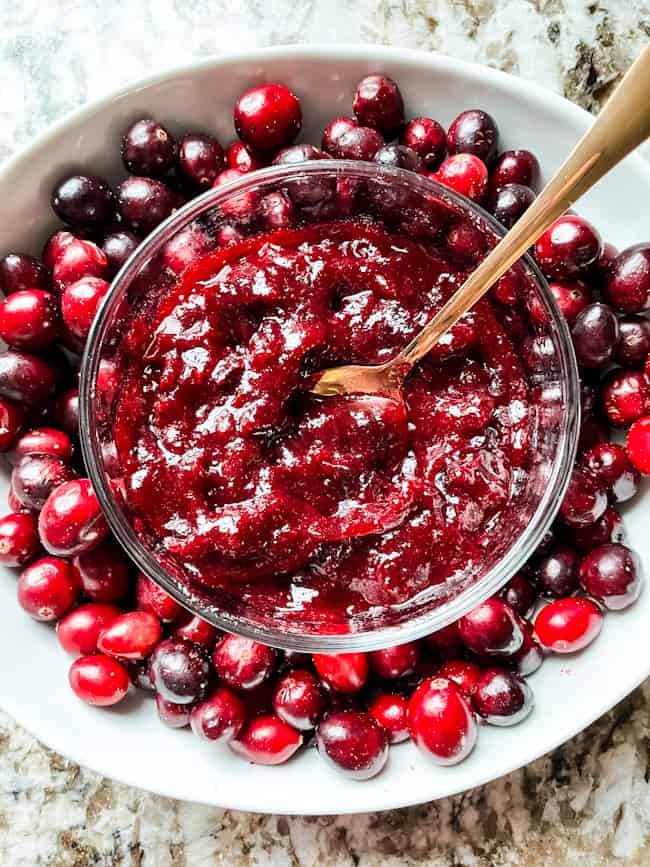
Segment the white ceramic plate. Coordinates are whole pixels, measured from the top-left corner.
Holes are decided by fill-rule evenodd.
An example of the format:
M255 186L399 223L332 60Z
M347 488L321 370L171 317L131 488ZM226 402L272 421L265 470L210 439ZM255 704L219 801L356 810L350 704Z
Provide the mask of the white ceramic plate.
M466 762L450 769L431 765L409 742L393 748L385 771L370 782L351 782L326 766L313 749L278 769L248 765L225 749L203 742L186 731L171 731L158 722L152 702L136 694L115 710L93 709L76 700L66 683L70 658L59 649L52 629L31 620L15 603L15 574L0 575L0 706L44 742L77 762L115 779L175 798L252 811L297 814L342 813L393 808L447 796L494 779L539 757L577 733L627 694L650 673L650 591L629 611L607 615L603 634L589 650L576 656L551 658L532 679L537 708L526 722L509 730L482 727L476 750ZM367 72L385 70L400 83L409 115L429 114L447 125L462 108L481 107L494 115L501 129L502 147L528 147L538 155L546 174L555 168L590 121L590 115L559 97L532 84L483 67L425 53L368 46L297 46L264 50L199 63L136 84L79 110L46 132L0 169L0 251L40 249L39 244L54 224L48 202L53 183L68 170L85 168L120 177L119 139L125 127L140 116L153 115L177 132L193 129L215 132L226 144L232 138L231 113L237 95L263 80L282 81L302 96L305 121L303 139L318 142L325 123L335 116L349 113L354 85ZM580 204L580 210L600 228L607 239L620 246L646 239L650 222L650 167L639 157L629 158ZM647 532L647 502L640 496L624 515L630 543L650 562L650 538ZM0 481L0 499L5 500L7 474Z

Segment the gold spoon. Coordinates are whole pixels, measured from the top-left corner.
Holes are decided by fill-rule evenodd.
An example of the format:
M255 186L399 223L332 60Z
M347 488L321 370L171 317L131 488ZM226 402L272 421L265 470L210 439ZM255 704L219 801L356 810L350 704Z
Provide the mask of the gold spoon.
M432 349L440 339L528 249L553 222L630 152L650 136L650 45L648 45L630 68L590 128L580 140L561 167L529 208L435 316L399 354L389 361L378 365L348 365L328 369L316 375L311 384L311 392L323 396L366 393L376 393L401 400L401 386L412 367Z

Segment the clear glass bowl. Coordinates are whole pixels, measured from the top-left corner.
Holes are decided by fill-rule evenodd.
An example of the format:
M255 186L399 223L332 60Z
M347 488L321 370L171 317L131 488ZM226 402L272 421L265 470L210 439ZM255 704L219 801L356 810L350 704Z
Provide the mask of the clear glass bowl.
M193 583L191 590L176 568L170 570L167 556L156 540L137 535L120 489L120 467L113 437L113 409L121 340L144 295L154 284L161 292L175 280L164 260L165 246L195 220L214 240L214 247L246 208L247 196L282 191L293 201L293 226L341 217L379 217L389 229L434 245L451 226L472 224L483 232L492 247L505 232L484 210L448 189L414 173L357 162L323 160L257 171L194 199L158 227L138 249L116 277L92 327L82 365L80 393L81 439L89 474L113 532L137 566L189 610L217 626L282 648L308 652L340 652L375 649L415 639L444 627L499 590L531 556L556 514L572 469L579 426L579 382L569 331L539 270L527 256L513 268L524 289L519 312L526 336L524 357L536 402L529 429L535 456L519 484L508 514L508 527L501 527L485 567L478 573L468 572L452 583L436 585L399 606L376 607L322 633L322 622L280 620L224 592L208 593ZM237 225L238 231L250 236L269 230L250 220Z

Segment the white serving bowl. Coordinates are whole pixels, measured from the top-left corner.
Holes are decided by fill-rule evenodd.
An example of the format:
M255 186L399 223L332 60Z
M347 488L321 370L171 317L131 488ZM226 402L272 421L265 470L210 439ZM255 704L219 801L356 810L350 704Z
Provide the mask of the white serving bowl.
M200 740L186 731L171 731L158 722L152 702L138 693L113 710L94 709L78 701L66 684L70 658L60 649L51 628L30 619L15 602L15 575L6 568L0 582L0 705L41 740L73 760L110 777L171 797L257 812L309 814L357 812L393 808L439 798L485 783L529 762L569 739L626 695L650 673L650 593L646 592L629 611L607 614L602 635L585 653L549 659L531 680L537 707L526 722L507 730L483 726L475 753L457 767L441 768L429 763L410 742L393 747L386 769L375 779L361 783L339 776L310 749L282 767L271 768L247 764L224 748ZM480 107L494 115L500 127L502 148L523 147L536 152L546 175L555 169L590 122L590 115L551 92L496 71L433 54L373 46L310 46L273 48L205 61L151 78L92 103L50 128L0 168L1 251L36 251L55 223L49 204L50 188L66 171L85 168L118 179L122 173L118 144L123 130L136 118L151 114L175 132L190 130L214 132L225 144L233 137L232 106L240 93L262 81L281 81L302 97L305 120L301 139L318 143L325 124L336 115L350 114L354 85L367 72L386 71L400 83L409 116L431 115L447 125L463 108ZM642 240L650 225L650 166L635 155L621 165L579 204L579 209L618 247ZM646 529L647 502L642 494L624 511L629 544L650 561L650 541ZM0 480L0 498L7 497L8 472Z

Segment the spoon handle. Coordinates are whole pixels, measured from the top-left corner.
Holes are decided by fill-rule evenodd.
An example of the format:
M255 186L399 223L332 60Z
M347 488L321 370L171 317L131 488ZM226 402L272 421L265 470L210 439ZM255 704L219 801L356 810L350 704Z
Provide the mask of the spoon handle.
M533 203L440 311L392 362L409 368L426 355L448 329L485 294L513 263L517 261L551 224L630 152L650 136L650 43L630 68L590 128L579 141L566 160Z

